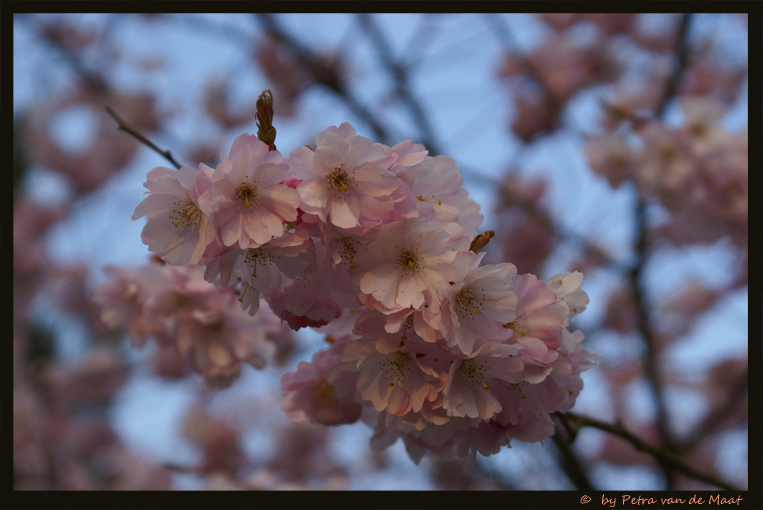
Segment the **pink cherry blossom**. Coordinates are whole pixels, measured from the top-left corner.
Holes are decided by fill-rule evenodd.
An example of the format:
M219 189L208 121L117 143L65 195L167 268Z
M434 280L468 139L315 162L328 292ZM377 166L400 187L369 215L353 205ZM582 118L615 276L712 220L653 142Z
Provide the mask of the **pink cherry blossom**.
M275 314L288 323L290 327L296 331L304 327L318 327L323 326L340 316L341 310L336 302L328 296L317 294L310 286L310 282L302 278L296 278L281 291L270 292L267 297L268 303Z
M451 263L456 253L447 249L446 244L449 239L448 233L440 229L438 224L416 218L412 220L395 222L382 229L375 240L369 244L364 254L366 271L359 280L360 291L369 294L388 309L404 309L410 307L418 308L424 305L424 291L428 289L434 292L436 283L449 281L454 277L455 271Z
M419 412L427 399L435 397L442 388L444 383L439 373L430 366L430 362L424 357L417 356L417 352L422 349L414 344L408 344L389 350L384 346L381 351L377 349L377 342L373 339L365 338L348 343L342 354L343 369L359 373L357 389L362 399L371 403L377 411L384 411L393 415L403 415L410 411Z
M296 372L289 372L281 378L282 390L286 395L282 404L282 408L296 424L307 420L324 425L336 425L356 422L361 413L362 405L355 401L357 374L339 369L342 352L347 342L346 340L333 342L329 349L318 351L308 363L300 361Z
M211 185L210 176L203 172L198 172L186 166L176 171L165 167L156 167L148 174L145 186L150 194L136 208L132 217L133 221L144 216L149 216L141 235L142 241L148 245L148 249L156 253L168 263L177 266L198 263L207 246L216 233L208 227L209 217L202 210L200 198L203 193L209 192Z
M547 288L554 292L559 300L567 305L569 311L568 316L572 317L586 310L586 306L590 300L587 294L580 289L583 279L583 274L578 271L573 272L567 272L563 274L558 274L551 277L546 284Z
M545 285L543 281L530 274L525 274L520 277L516 278L512 289L518 297L516 312L517 318L504 326L512 330L517 341L524 344L528 338L536 338L542 340L548 348L553 349L558 347L563 327L567 325L567 317L568 309L565 303L560 302L556 294Z
M232 303L218 302L218 307L206 310L196 309L181 311L178 317L177 332L177 349L187 360L192 368L204 377L208 388L226 388L240 375L241 363L247 363L257 368L263 368L267 359L275 355L275 345L266 338L266 331L257 325L257 319L249 316Z
M511 264L489 265L478 267L485 254L468 251L458 253L454 261L456 272L455 282L438 285L438 296L442 302L439 320L442 333L450 347L457 346L465 354L471 354L476 342L492 339L496 340L501 336L506 336L503 324L512 322L516 317L517 295L509 288L516 274L516 268Z
M352 228L360 225L360 217L373 221L384 220L390 216L394 206L391 195L398 187L394 174L383 169L376 162L384 157L384 147L360 136L344 137L336 132L325 130L316 137L317 148L312 157L311 175L296 187L302 198L302 210L317 215L323 221L329 221L340 228ZM310 165L310 153L303 150L293 156L305 158L301 165Z
M222 155L222 160L212 177L211 205L224 245L229 246L237 245L242 249L259 246L284 233L284 222L294 222L297 218L297 209L300 205L299 193L282 182L294 173L289 171L285 158L277 151L269 151L266 144L258 140L252 135L245 134L238 137L234 142L229 159Z
M445 396L443 406L450 416L489 419L501 410L501 405L491 391L491 386L500 380L515 385L523 380L521 372L525 365L515 356L518 351L517 347L488 341L467 357L454 359L449 371L448 383L444 391Z

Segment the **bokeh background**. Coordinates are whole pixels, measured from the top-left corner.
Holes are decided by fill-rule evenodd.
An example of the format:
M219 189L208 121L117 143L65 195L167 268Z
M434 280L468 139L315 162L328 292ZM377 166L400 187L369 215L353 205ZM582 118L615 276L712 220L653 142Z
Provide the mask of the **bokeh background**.
M130 222L148 170L169 164L158 154L121 131L104 110L105 105L186 166L215 165L239 133L256 133L254 101L265 88L273 91L278 149L286 156L326 127L350 121L360 135L391 145L409 138L457 161L470 196L481 204L485 228L497 232L487 248L489 262L507 261L544 279L559 272L582 270L591 305L572 325L586 334L585 348L602 354L601 364L582 375L586 385L573 412L623 426L651 444L662 444L697 468L744 490L747 482L747 294L747 16L743 14L482 15L474 14L15 14L13 19L14 93L14 488L19 489L484 489L561 490L590 486L600 490L699 489L714 487L660 467L656 460L612 434L585 426L571 443L562 436L542 444L522 444L476 462L427 458L414 465L400 442L378 453L368 446L372 430L360 423L332 428L292 424L280 409L279 378L325 345L320 334L303 330L294 334L292 347L262 371L247 367L229 389L211 393L176 353L158 350L151 342L142 350L130 349L123 332L105 326L91 289L107 280L104 265L134 269L152 262L139 236L145 220Z

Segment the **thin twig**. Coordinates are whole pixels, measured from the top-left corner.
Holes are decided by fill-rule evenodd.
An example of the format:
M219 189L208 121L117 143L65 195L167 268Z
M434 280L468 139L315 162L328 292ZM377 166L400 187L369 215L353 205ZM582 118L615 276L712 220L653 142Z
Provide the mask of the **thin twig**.
M179 170L182 166L172 157L169 150L162 151L153 143L144 136L128 125L108 106L104 108L108 114L118 123L119 129L126 132L161 155L174 165Z
M690 477L730 491L741 491L737 488L713 475L703 473L689 465L666 449L653 446L645 442L625 428L619 419L614 425L592 418L568 412L566 413L553 413L561 419L566 430L570 431L572 441L581 427L592 427L610 433L628 441L637 449L653 456L660 464L668 465Z

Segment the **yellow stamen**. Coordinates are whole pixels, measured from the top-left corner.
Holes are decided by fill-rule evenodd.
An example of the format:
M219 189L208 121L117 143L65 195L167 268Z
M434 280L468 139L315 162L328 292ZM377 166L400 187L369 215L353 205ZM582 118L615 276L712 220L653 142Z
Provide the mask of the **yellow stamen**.
M483 386L485 390L487 390L489 389L489 385L487 384L475 373L474 375L477 379Z
M417 258L415 254L409 252L405 252L402 256L398 257L398 263L402 266L403 272L410 271L412 272L416 270L417 264Z
M395 369L393 373L391 381L389 384L390 387L393 387L395 384L395 377L398 370L400 368L398 364L396 364Z
M243 302L243 298L245 294L249 287L250 286L246 283L245 282L242 286L242 291L240 296L238 300L240 301L238 302Z
M463 289L458 295L456 299L459 304L464 307L468 308L472 310L478 314L481 314L481 310L471 304L475 300L479 301L479 300L473 290L469 289Z
M411 325L413 321L413 316L409 316L405 321L404 324L404 328L403 333L401 337L402 340L407 340L407 330Z
M433 201L424 199L422 195L418 195L420 196L416 196L416 197L419 201L433 204L440 205L442 204L441 200Z
M467 376L475 378L482 384L485 390L489 390L489 386L478 374L478 370L474 363L469 360L465 360L460 367L466 372Z
M522 337L526 336L526 332L523 331L519 329L519 327L514 323L516 322L510 322L512 323L507 323L502 326L505 328L512 329L515 333Z

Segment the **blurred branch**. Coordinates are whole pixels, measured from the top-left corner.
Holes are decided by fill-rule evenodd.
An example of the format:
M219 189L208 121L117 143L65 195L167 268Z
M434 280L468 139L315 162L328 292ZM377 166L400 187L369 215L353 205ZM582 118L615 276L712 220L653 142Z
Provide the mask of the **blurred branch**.
M660 101L655 111L655 117L661 119L670 100L676 93L686 67L688 59L688 42L689 26L692 14L683 14L679 28L679 32L676 49L676 53L677 61L669 80L667 81Z
M128 125L110 108L108 106L104 108L108 114L118 123L119 129L126 132L161 155L174 165L176 169L180 169L181 165L175 161L168 150L163 151L150 141L144 136Z
M676 445L675 450L680 453L691 449L697 446L704 438L717 431L730 414L734 412L748 394L748 383L749 371L747 370L739 384L730 390L726 399L718 406L709 412L685 437L680 443Z
M37 16L24 15L17 18L24 20L33 19L41 38L58 51L69 66L85 84L96 92L108 92L111 88L109 84L102 75L87 68L76 53L72 51L51 35L53 26L40 20Z
M508 24L500 15L492 14L484 14L488 22L489 22L494 34L502 46L505 53L511 54L521 61L527 72L547 94L550 100L558 105L559 101L546 85L542 76L529 57L523 51Z
M563 437L558 433L551 437L562 456L563 462L561 463L563 469L572 483L576 486L578 490L587 491L592 491L596 490L591 484L587 476L586 472L577 456L571 447L568 437Z
M97 92L107 92L112 89L105 78L99 74L91 71L84 65L76 54L61 44L55 39L48 36L50 32L49 26L35 17L35 21L42 37L62 54L65 60L85 84ZM153 149L164 157L174 165L178 170L181 166L172 157L169 150L163 151L141 134L131 127L109 107L105 107L106 112L118 123L119 129L128 133L142 143ZM25 15L22 19L26 19Z
M500 15L494 14L485 14L486 17L496 37L499 41L505 53L511 54L520 61L529 75L542 89L552 106L560 110L560 116L564 103L554 93L550 87L546 84L542 75L529 56L526 55L519 44L508 24ZM564 128L567 133L573 134L585 140L585 137L579 128L571 123L571 119L567 118Z
M395 60L392 50L382 32L368 13L361 13L357 15L360 24L364 29L374 46L384 67L394 80L396 94L401 98L408 108L416 125L420 132L422 137L421 143L429 149L430 153L437 154L441 153L435 142L432 127L420 103L411 91L412 87L405 67Z
M652 389L656 409L658 429L662 445L670 450L674 447L670 431L666 405L662 394L664 386L658 358L656 340L654 336L649 311L649 300L647 296L644 274L644 269L648 256L648 248L646 216L646 203L636 188L635 223L635 238L636 262L630 273L630 282L633 289L638 315L638 327L646 346L644 365L644 371ZM676 64L666 85L656 113L657 119L662 116L670 99L675 93L684 71L687 60L687 43L690 14L685 14L681 22L676 50L677 56ZM670 489L671 479L669 471L665 470L666 477Z
M620 420L616 420L615 424L611 424L569 412L558 413L553 414L559 418L570 437L570 441L574 440L580 428L585 427L592 427L615 435L629 442L637 449L653 456L662 465L667 465L692 478L732 491L738 491L742 490L721 480L715 476L703 473L695 469L666 449L650 445L626 429Z
M323 64L318 57L299 41L280 27L275 20L273 15L259 13L255 15L269 35L288 47L301 63L310 71L316 82L330 89L364 122L370 127L376 136L385 142L389 141L387 131L377 122L374 114L366 108L351 94L346 89L336 70Z
M162 467L170 471L187 474L207 475L208 474L205 470L200 467L192 466L186 466L170 463L162 464Z

